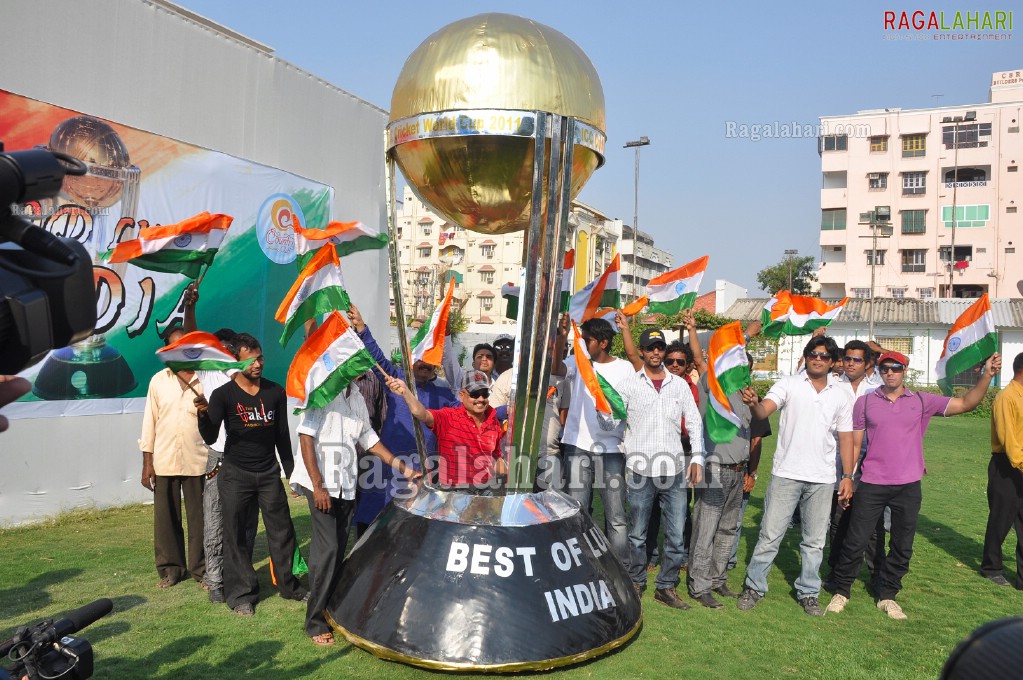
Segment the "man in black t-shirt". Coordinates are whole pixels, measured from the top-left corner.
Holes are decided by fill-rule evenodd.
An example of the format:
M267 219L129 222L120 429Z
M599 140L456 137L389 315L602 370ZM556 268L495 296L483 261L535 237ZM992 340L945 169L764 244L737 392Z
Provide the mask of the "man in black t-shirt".
M199 429L206 443L215 443L222 423L227 433L223 464L218 476L224 523L224 554L223 579L227 605L241 616L252 616L259 592L258 581L251 562L246 541L246 520L254 503L262 513L271 558L275 568L281 597L303 601L308 595L291 571L295 549L295 534L290 515L287 496L281 481L281 467L289 478L295 465L287 416L286 394L282 386L261 377L264 360L259 342L251 335L243 333L235 337L236 356L240 360L253 359L252 365L213 392L207 405L199 404ZM275 450L281 459L279 467Z

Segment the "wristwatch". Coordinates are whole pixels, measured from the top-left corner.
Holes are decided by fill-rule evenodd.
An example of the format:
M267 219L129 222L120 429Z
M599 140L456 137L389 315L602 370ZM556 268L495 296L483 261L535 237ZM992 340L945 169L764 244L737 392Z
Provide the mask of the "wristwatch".
M842 480L846 480L846 479L850 480L854 479L854 475L852 474L847 473L843 473L841 477Z
M758 477L758 475L756 471L747 473L755 481L757 481Z

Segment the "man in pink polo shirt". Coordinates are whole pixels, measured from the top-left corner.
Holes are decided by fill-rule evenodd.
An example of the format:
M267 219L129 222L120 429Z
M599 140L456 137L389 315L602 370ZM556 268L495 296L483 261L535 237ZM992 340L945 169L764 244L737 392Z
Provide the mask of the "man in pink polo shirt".
M902 353L888 351L881 355L877 365L883 384L875 391L857 398L853 413L854 450L858 451L866 431L868 445L862 468L862 476L851 511L849 529L830 583L835 594L826 611L832 613L841 613L849 599L851 585L859 573L867 543L886 505L891 507L891 534L889 554L881 569L877 607L898 621L907 618L895 598L902 586L902 578L908 573L914 536L921 503L921 480L925 471L923 452L923 438L930 420L934 415L953 416L973 410L980 404L994 375L1001 369L1001 359L997 353L987 360L976 386L960 398L952 398L908 389L903 385L909 361Z

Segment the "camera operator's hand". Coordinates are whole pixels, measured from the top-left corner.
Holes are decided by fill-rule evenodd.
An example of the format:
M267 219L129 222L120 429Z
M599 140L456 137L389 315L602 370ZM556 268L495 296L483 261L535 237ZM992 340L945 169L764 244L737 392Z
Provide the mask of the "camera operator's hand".
M141 484L150 491L154 490L156 478L153 462L153 454L150 452L143 452L143 465L141 479Z
M0 375L0 408L14 401L27 393L31 388L30 383L23 378L7 375ZM8 428L9 424L8 420L4 417L0 415L0 432L4 431Z

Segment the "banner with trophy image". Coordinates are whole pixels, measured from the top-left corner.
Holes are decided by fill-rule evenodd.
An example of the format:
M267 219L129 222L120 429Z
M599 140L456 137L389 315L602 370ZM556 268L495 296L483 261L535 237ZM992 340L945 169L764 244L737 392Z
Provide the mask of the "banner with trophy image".
M295 226L322 229L330 220L334 189L290 173L0 90L0 137L7 152L43 147L81 159L90 168L86 176L65 178L60 195L54 200L17 206L18 213L41 228L81 243L92 257L97 301L97 328L91 339L57 351L22 374L33 383L33 392L4 410L10 418L30 418L141 412L150 377L164 366L154 354L163 344L162 331L183 318L182 296L199 268L160 270L109 257L117 245L139 238L141 228L177 224L204 213L233 217L199 281L198 328L211 333L225 327L260 338L266 357L266 377L283 384L291 358L301 341L300 334L283 347L277 342L281 329L273 314L297 274ZM181 251L195 246L193 234L183 233L174 237L170 246Z

